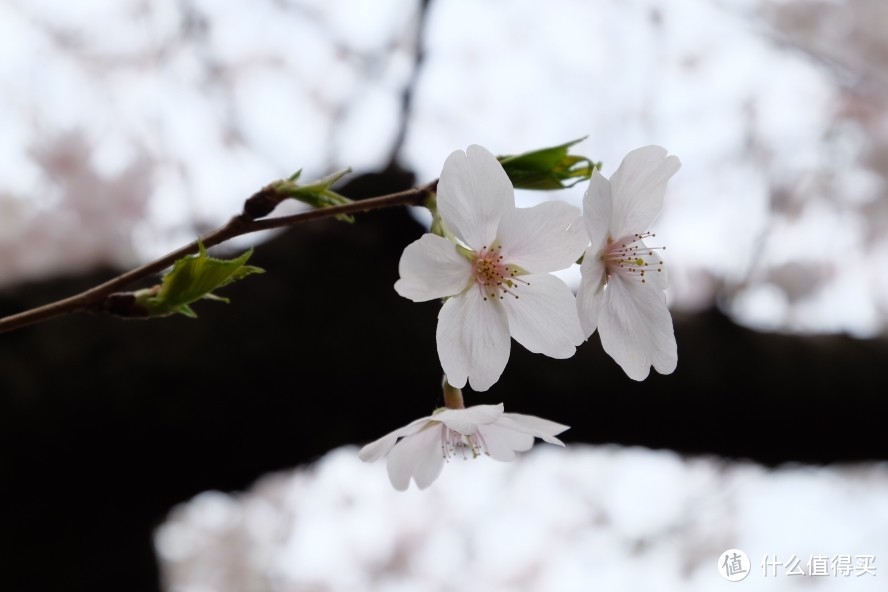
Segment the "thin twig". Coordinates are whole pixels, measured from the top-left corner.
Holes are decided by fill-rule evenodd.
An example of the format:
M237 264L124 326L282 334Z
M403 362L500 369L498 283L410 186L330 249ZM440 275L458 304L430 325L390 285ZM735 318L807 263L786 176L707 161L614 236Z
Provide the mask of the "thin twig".
M44 305L5 317L0 318L0 334L67 314L100 309L103 301L110 295L137 281L160 272L181 258L199 252L199 242L195 241L151 262L120 275L106 282L75 295ZM318 209L294 215L254 220L242 215L234 216L224 225L201 237L200 242L207 248L223 243L235 237L260 231L289 226L308 221L390 207L409 205L420 205L427 196L436 189L437 180L424 186L395 193L336 206Z
M398 157L403 147L407 134L413 110L416 89L425 61L425 39L431 0L421 0L417 8L417 14L415 24L415 36L413 40L414 58L410 76L401 92L401 109L400 120L395 139L392 144L388 167L395 167L399 161Z

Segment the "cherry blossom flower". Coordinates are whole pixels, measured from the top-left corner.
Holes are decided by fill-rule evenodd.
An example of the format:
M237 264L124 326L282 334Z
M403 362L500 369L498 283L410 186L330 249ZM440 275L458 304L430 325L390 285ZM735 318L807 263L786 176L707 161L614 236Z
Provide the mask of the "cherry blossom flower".
M460 388L468 381L475 391L485 391L499 379L509 359L511 343L510 336L532 352L563 359L571 357L584 339L577 315L575 299L568 285L548 272L566 269L580 257L587 243L579 209L562 202L546 202L530 208L515 208L513 185L495 157L484 148L472 144L465 153L457 150L446 159L438 185L437 206L447 238L428 233L407 247L401 257L396 292L416 302L447 298L438 315L436 338L441 366L453 386Z
M677 352L671 317L666 305L664 290L667 286L667 275L661 259L655 254L657 247L647 247L644 240L654 236L648 230L660 211L668 180L680 167L680 160L659 146L648 146L629 152L609 181L597 172L592 177L584 198L584 221L591 243L585 253L581 267L582 278L577 297L578 312L583 330L587 338L597 329L604 349L633 380L643 380L648 376L651 364L661 374L670 374L677 366Z
M365 462L373 462L388 454L387 469L391 484L399 491L406 491L412 478L420 489L425 489L439 476L447 459L459 455L465 458L486 455L498 461L513 461L517 452L529 450L536 436L549 443L565 446L556 436L566 430L568 426L533 416L504 412L503 404L493 405L478 405L463 409L438 408L431 416L418 419L363 447L358 457Z

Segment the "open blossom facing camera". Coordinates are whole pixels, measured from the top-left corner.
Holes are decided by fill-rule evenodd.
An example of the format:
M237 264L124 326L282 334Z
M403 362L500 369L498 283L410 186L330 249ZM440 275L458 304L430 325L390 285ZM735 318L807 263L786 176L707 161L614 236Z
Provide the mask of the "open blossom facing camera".
M648 376L651 364L661 374L670 374L677 366L677 351L671 317L666 305L664 291L667 285L667 275L655 247L648 247L644 241L653 235L648 230L660 211L668 180L680 167L680 160L659 146L648 146L630 152L609 180L594 172L584 198L584 220L591 243L585 253L581 268L582 278L576 299L581 324L587 338L597 329L604 349L623 369L630 378L641 381Z
M438 315L436 338L441 365L453 386L460 388L468 381L475 391L487 390L499 379L509 359L511 343L510 336L532 352L556 358L570 358L584 338L577 316L575 299L569 287L549 272L565 269L579 258L587 243L578 208L559 202L546 202L530 208L515 208L513 185L495 157L485 149L474 144L466 152L456 151L446 159L438 185L437 205L447 238L428 233L407 247L400 261L396 292L416 302L447 298Z
M392 485L399 491L407 490L411 477L420 489L426 489L440 474L446 459L456 455L466 458L474 458L483 454L500 461L510 461L516 458L515 452L530 450L536 437L553 444L564 445L556 436L566 430L568 426L533 416L503 412L503 404L474 406L464 409L439 409L431 416L418 419L363 447L358 457L365 462L373 462L388 454L387 469Z

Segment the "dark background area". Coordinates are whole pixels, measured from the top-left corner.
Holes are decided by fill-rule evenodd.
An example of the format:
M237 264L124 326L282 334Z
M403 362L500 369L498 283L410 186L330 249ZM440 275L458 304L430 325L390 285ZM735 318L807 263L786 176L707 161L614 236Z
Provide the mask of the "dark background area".
M80 314L0 336L0 486L4 590L158 590L158 576L151 543L152 532L174 505L210 488L226 491L246 488L262 474L312 461L335 446L364 443L429 411L440 402L439 375L434 337L438 303L415 304L399 297L393 289L401 250L424 231L403 208L360 215L354 226L330 220L298 226L257 249L252 261L269 272L225 289L233 304L204 303L197 306L198 321L180 317L146 322ZM761 334L737 326L715 309L702 314L674 317L680 359L676 373L634 383L602 351L595 335L567 362L530 354L515 343L504 377L487 394L466 393L467 404L506 402L507 410L534 414L572 425L564 441L632 445L755 460L770 465L793 461L821 463L888 458L884 421L888 407L882 376L888 357L885 340L860 341L840 336L806 337ZM0 315L10 314L85 289L113 275L111 271L0 292ZM410 186L409 175L366 176L342 192L355 197L377 195Z

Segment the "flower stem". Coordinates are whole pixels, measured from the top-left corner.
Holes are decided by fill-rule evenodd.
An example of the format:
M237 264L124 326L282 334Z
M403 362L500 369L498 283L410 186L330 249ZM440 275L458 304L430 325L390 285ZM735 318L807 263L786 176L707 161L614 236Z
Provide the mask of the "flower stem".
M317 209L289 216L253 220L243 214L234 216L224 225L210 232L198 240L171 252L151 262L122 274L106 282L75 295L38 307L0 318L0 334L67 314L78 312L101 312L105 301L110 295L135 282L164 270L181 258L199 252L199 241L208 249L236 237L260 231L289 226L308 221L396 206L421 205L428 196L436 190L437 180L423 186L395 193L335 206Z
M449 409L464 409L465 407L461 390L449 384L446 375L442 381L442 385L445 407Z

